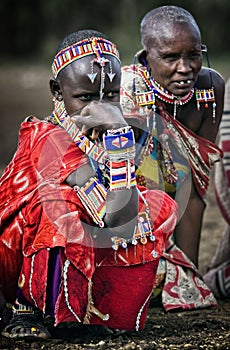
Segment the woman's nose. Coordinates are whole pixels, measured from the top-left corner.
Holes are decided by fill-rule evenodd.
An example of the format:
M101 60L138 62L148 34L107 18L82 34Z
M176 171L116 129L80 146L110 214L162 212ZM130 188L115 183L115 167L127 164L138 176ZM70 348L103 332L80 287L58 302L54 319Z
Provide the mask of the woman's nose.
M191 60L189 58L185 57L181 57L179 61L177 66L177 70L180 72L186 73L192 70L191 65Z

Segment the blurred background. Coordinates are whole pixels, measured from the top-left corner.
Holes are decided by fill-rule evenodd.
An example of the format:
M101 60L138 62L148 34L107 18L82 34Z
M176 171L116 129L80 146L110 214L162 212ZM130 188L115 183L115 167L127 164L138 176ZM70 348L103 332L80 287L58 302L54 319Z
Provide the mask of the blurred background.
M118 45L120 51L123 64L131 63L135 52L141 48L140 43L139 28L140 22L146 12L155 7L168 4L181 6L190 11L195 18L200 28L203 41L207 46L212 67L219 71L227 82L230 75L230 37L229 32L230 10L230 0L188 0L184 1L130 0L31 0L1 0L0 5L0 106L1 117L0 138L0 169L3 169L10 160L17 146L17 136L20 125L26 116L34 115L41 119L52 111L52 98L49 88L49 80L51 76L50 68L58 43L68 34L79 29L92 28L103 32Z

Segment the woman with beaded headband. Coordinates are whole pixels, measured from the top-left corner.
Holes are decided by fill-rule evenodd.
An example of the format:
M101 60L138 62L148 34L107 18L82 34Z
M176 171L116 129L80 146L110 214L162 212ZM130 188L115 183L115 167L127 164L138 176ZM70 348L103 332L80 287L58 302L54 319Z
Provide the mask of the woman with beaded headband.
M164 248L165 239L174 229L177 217L177 206L174 200L162 191L149 191L136 185L135 168L135 143L133 131L124 119L119 105L121 68L117 47L100 32L88 30L74 33L64 39L55 57L52 67L54 77L50 81L50 87L54 97L54 112L43 121L31 116L22 123L19 136L19 146L12 160L5 170L1 179L0 208L1 233L0 240L0 285L7 302L13 302L13 318L1 333L7 337L33 337L46 338L50 336L41 316L48 315L54 320L54 325L67 322L74 322L85 325L97 325L108 331L114 328L136 330L143 329L150 297L152 293L156 269Z
M138 164L136 175L137 183L142 184L150 188L161 188L169 194L178 202L179 210L179 219L174 232L174 242L167 242L168 249L160 263L158 273L158 279L163 285L162 298L163 304L166 310L181 308L187 309L209 305L208 298L210 292L197 275L199 245L205 204L204 198L208 187L211 166L221 158L221 150L214 144L223 111L224 82L221 76L209 66L202 68L202 52L208 53L206 47L201 44L201 35L197 23L190 13L184 9L176 6L161 6L150 11L142 19L140 29L143 49L137 54L133 65L123 67L122 71L121 94L121 103L124 115L129 124L134 126L138 155L136 156ZM179 276L186 276L183 281Z

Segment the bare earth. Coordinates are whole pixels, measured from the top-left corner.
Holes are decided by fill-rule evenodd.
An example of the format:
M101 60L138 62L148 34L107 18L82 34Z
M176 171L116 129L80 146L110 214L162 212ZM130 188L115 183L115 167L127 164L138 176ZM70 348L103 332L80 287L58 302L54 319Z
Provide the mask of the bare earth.
M149 311L145 329L141 332L129 332L119 335L103 335L97 336L94 331L90 336L77 328L72 327L57 329L52 329L52 339L45 341L17 341L0 337L0 349L7 349L16 350L27 349L60 350L97 349L105 350L110 349L118 350L145 349L165 349L169 350L180 349L230 349L230 300L221 300L218 308L166 313L161 307L151 307ZM50 75L49 69L30 65L22 68L8 67L0 68L0 99L1 117L0 140L0 172L9 160L16 146L17 131L21 122L27 115L32 114L42 118L52 110L51 97L48 88L48 82ZM212 180L207 196L207 207L205 212L200 250L200 270L202 274L206 271L208 264L214 253L225 224L215 201Z

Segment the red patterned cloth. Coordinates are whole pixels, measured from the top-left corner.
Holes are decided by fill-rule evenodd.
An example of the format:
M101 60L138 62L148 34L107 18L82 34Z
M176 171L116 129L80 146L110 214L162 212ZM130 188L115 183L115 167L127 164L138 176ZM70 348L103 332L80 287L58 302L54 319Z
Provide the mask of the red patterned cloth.
M85 164L88 160L84 157L83 153L79 152L71 141L65 131L60 128L55 127L50 123L42 122L37 119L33 118L33 122L27 121L23 122L20 130L18 146L17 150L12 160L5 170L0 180L0 227L1 231L0 250L0 257L1 261L0 268L0 283L9 302L14 301L17 281L22 261L22 253L27 254L31 253L39 247L48 245L52 242L52 235L56 235L56 229L51 228L49 219L44 225L48 228L44 231L41 230L41 236L37 236L35 242L33 242L33 237L36 227L34 223L29 226L33 215L38 215L36 202L43 201L47 198L60 198L60 204L63 200L63 192L69 192L68 186L63 187L63 182L70 173L81 164ZM29 213L23 214L23 213L33 198L36 203ZM57 244L63 245L65 238L60 234L57 242L52 243L54 247ZM58 219L59 206L57 206L54 213L48 215L55 215ZM28 229L28 237L26 241L21 238Z
M141 188L139 189L150 205L150 215L154 228L155 242L148 240L147 244L130 245L127 249L120 247L116 252L110 248L96 248L88 229L93 224L73 189L66 184L65 180L72 171L88 162L88 158L72 141L65 130L48 122L32 118L22 123L17 152L1 177L0 208L1 231L0 242L0 284L8 301L14 301L17 282L27 300L45 312L47 292L49 257L52 248L60 247L62 277L61 288L55 307L55 323L71 321L99 324L122 329L138 330L144 327L147 310L154 283L157 266L164 249L165 240L172 232L175 226L177 217L177 205L168 195L160 191L151 191ZM140 196L139 205L140 211L145 209L145 204ZM109 316L104 321L101 313ZM153 251L157 251L158 257L153 255ZM109 239L104 236L101 240Z

